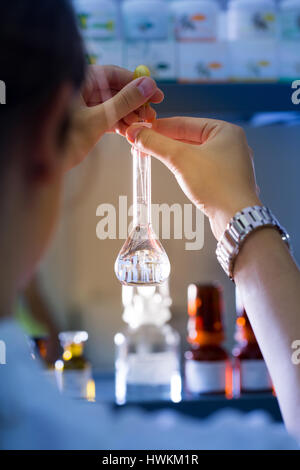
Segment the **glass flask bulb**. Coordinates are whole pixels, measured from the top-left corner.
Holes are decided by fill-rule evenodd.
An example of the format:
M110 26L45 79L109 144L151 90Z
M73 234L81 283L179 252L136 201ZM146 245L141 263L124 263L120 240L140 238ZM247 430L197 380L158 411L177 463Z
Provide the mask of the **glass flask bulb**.
M170 272L170 263L167 254L153 231L151 220L151 157L141 152L138 148L132 147L133 163L133 229L121 250L115 263L115 273L120 282L124 285L158 285L164 282L168 279Z

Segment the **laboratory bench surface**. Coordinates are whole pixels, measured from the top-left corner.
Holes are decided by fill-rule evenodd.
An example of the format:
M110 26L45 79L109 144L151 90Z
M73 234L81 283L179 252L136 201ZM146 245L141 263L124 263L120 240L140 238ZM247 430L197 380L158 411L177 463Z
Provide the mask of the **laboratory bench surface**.
M175 410L191 417L200 419L205 418L217 411L221 409L228 408L245 412L249 412L257 410L262 410L266 412L277 422L281 422L282 418L277 400L271 393L249 394L245 394L238 398L228 399L222 395L215 395L194 397L190 397L183 393L182 401L178 403L174 403L170 401L158 401L129 403L121 407L114 404L114 378L112 374L95 374L96 392L96 402L109 404L113 406L117 409L122 409L134 406L150 412L170 409Z

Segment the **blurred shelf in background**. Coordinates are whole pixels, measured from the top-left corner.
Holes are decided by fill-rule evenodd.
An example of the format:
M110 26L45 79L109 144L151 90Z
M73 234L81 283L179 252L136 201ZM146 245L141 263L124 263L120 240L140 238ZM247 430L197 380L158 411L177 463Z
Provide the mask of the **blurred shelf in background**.
M197 115L205 113L233 113L250 115L263 112L285 112L289 111L300 112L300 105L293 104L291 98L294 91L291 87L291 83L225 83L181 84L173 82L158 82L160 88L164 91L166 98L157 108L160 116L167 115Z

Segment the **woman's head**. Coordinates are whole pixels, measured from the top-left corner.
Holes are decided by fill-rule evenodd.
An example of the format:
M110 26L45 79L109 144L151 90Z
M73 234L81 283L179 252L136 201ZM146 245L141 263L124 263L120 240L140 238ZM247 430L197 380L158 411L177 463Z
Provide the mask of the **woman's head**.
M83 47L73 11L68 0L8 0L1 5L0 26L0 80L4 81L6 86L6 104L0 106L0 182L2 190L0 196L0 214L6 226L6 232L0 233L1 250L6 243L15 248L14 244L23 245L24 258L19 268L30 270L43 250L56 217L63 174L64 144L68 134L68 128L74 96L81 86L85 72ZM16 229L22 223L22 241Z

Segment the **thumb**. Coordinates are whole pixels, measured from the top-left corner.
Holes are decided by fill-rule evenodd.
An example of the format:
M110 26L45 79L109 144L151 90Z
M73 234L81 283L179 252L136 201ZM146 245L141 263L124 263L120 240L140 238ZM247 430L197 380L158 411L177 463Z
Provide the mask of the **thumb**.
M123 118L140 107L144 104L148 102L151 98L158 90L156 82L152 78L148 77L142 77L133 81L126 86L117 94L111 100L115 108L116 116L116 122Z
M144 104L148 102L158 89L155 81L149 77L141 77L131 82L113 97L105 102L92 108L92 114L100 132L104 133L112 128L122 119L132 112L139 108Z
M139 124L134 124L128 128L126 135L128 141L143 152L152 156L160 160L173 172L180 167L180 163L183 155L186 152L189 145L172 139L156 132L154 130L143 127Z
M76 114L74 120L75 128L81 132L81 144L84 143L85 151L93 147L102 135L113 128L120 120L146 103L155 95L158 89L155 81L149 77L141 77L131 82L113 97L98 105L90 107L84 106L80 108L80 112Z

